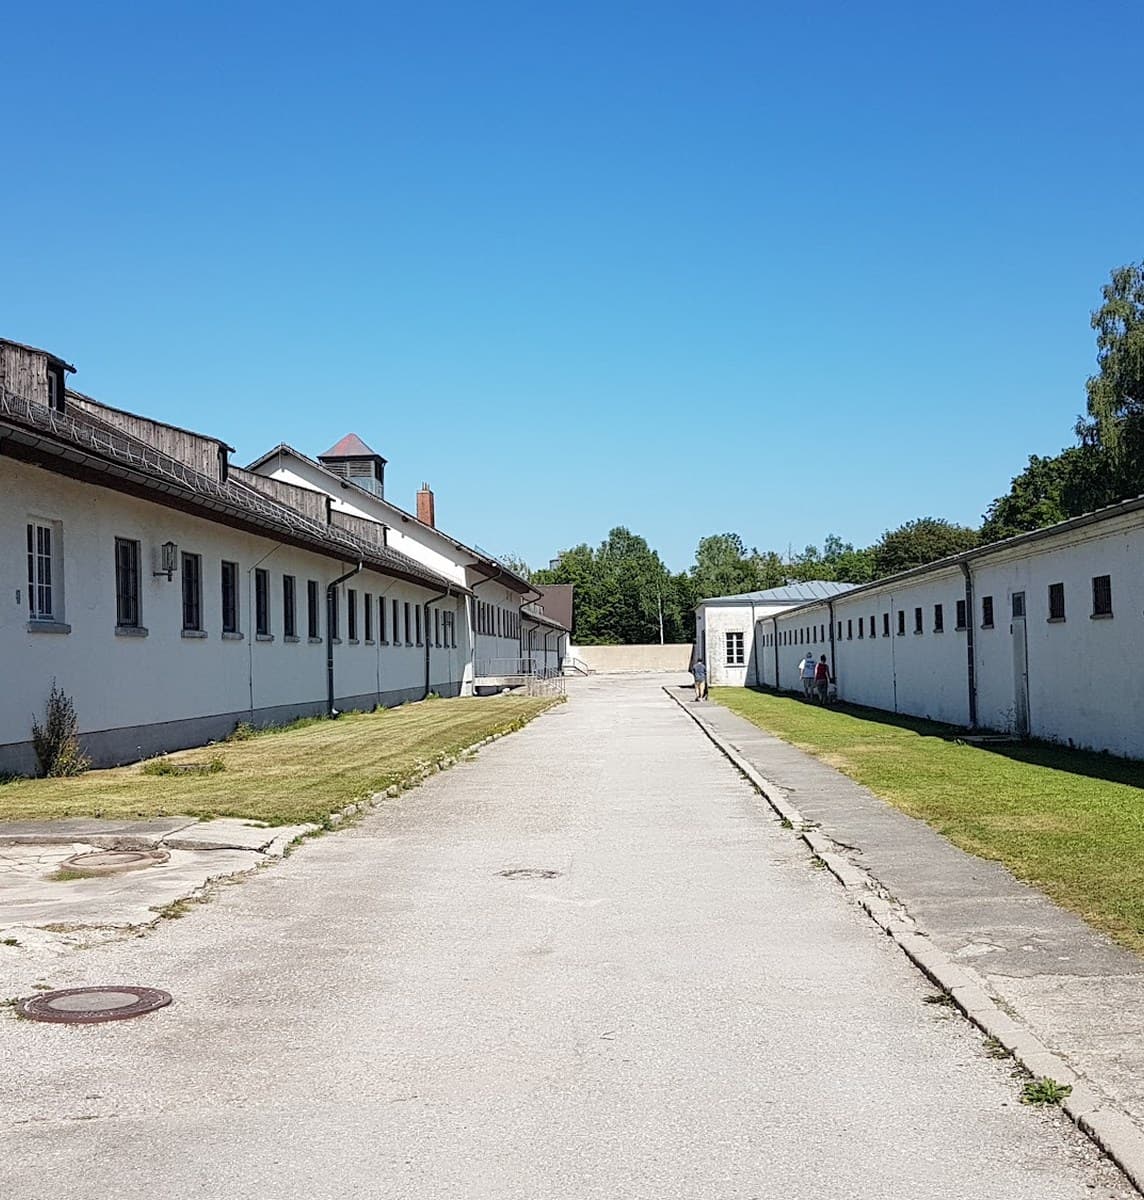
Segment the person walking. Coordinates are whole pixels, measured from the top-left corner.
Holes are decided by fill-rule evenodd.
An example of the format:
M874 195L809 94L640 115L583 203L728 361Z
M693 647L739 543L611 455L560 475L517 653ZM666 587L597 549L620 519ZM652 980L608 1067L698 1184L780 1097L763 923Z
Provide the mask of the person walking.
M826 656L822 655L818 663L814 665L814 672L813 679L815 692L818 702L824 705L827 703L827 698L830 678L830 674Z
M800 674L805 699L813 700L813 693L816 667L812 652L808 651L800 662L798 668Z
M707 671L706 666L702 658L697 658L692 667L692 673L694 678L695 700L697 702L705 699L707 695Z

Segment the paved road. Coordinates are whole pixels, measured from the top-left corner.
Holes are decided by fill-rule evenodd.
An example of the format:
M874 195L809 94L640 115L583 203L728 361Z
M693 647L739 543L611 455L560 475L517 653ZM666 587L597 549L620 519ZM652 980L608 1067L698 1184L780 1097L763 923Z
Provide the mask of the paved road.
M931 989L857 911L652 679L582 681L569 704L414 792L354 830L323 839L153 935L62 960L50 984L133 982L170 988L178 1005L140 1021L73 1029L0 1019L0 1194L27 1200L154 1197L307 1198L636 1200L860 1197L864 1200L1103 1198L1134 1195L1061 1115L1023 1109L1006 1065L986 1057L979 1035L946 1009L922 1003ZM522 869L560 872L552 879L503 876Z

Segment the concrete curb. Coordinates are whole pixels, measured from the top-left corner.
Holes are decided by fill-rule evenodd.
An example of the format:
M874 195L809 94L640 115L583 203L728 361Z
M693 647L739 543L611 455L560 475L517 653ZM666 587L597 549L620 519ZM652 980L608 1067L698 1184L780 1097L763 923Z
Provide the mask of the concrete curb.
M1144 1193L1144 1133L1129 1116L1084 1082L1061 1057L1051 1051L1031 1032L1006 1013L986 991L981 980L932 943L927 934L886 898L886 889L873 875L851 862L831 839L808 826L797 809L789 802L781 788L764 777L698 713L694 712L665 685L663 690L755 788L774 811L812 851L836 879L921 972L952 999L958 1010L984 1033L995 1040L1034 1078L1048 1078L1073 1087L1061 1106L1072 1121L1115 1162L1139 1192Z

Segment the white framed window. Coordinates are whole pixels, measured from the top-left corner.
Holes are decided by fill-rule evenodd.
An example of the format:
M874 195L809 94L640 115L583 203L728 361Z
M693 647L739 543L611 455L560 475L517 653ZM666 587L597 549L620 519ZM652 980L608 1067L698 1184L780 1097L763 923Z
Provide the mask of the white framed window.
M725 633L726 665L731 666L741 666L745 664L744 634L739 631L730 631Z
M60 522L31 518L26 525L28 603L29 620L44 622L63 622L63 605L62 540Z

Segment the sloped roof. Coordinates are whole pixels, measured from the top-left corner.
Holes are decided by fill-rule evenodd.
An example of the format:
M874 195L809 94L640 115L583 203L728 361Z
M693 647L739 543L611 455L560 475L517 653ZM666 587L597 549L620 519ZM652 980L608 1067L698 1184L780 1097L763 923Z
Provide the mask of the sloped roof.
M853 589L856 585L831 581L812 580L796 582L783 586L735 595L707 598L699 602L700 606L706 604L797 604L830 598Z
M319 456L320 459L333 458L355 458L368 457L381 459L385 461L382 457L366 445L362 439L355 433L348 433L323 454Z
M430 589L464 593L468 590L400 552L335 525L322 523L232 477L220 482L117 427L102 422L90 412L75 407L62 414L5 390L0 392L0 426L4 434L4 454L158 503L249 532L272 535L284 542L345 562L358 559L370 568Z

